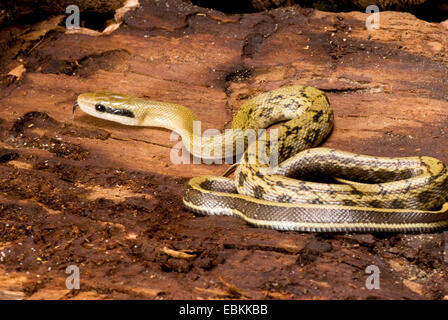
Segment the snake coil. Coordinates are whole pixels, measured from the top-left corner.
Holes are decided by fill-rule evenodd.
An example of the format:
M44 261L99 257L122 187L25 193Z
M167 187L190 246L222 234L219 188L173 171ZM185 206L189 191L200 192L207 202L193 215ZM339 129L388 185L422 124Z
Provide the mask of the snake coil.
M245 131L265 128L278 121L287 121L278 127L277 136L278 165L272 166L260 158L256 143L249 144L236 170L233 180L225 177L205 176L192 178L187 184L183 199L184 206L197 213L209 215L231 215L240 217L252 225L280 230L313 231L323 232L370 231L402 232L413 231L426 232L448 227L448 170L441 161L430 157L403 157L391 158L360 155L333 149L316 147L331 132L333 125L333 112L328 99L322 91L312 87L287 86L258 95L241 106L232 121L232 130L218 136L199 137L194 134L193 123L197 119L189 108L172 103L152 101L125 95L103 92L86 93L79 96L77 103L83 111L93 116L128 125L162 127L178 132L182 137L183 144L191 154L201 157L205 154L213 157L211 150L235 150L237 142L246 139ZM311 180L317 176L331 177L331 181L320 182ZM268 132L264 141L270 141ZM218 151L217 156L222 157L222 153Z

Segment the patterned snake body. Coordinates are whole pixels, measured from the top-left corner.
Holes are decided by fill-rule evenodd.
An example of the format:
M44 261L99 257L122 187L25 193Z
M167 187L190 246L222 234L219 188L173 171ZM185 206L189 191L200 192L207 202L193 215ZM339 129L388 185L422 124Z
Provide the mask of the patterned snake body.
M130 125L164 127L179 133L187 150L195 156L212 159L224 157L229 150L233 153L238 149L238 143L248 146L235 171L235 180L224 177L205 176L192 178L188 183L183 200L184 205L194 212L211 215L235 215L254 225L281 230L314 231L432 231L448 226L448 171L444 164L435 158L427 157L386 158L360 155L327 148L315 148L331 131L333 124L333 111L325 94L319 90L311 87L289 86L263 93L243 104L233 118L232 130L217 136L194 136L193 123L196 118L190 109L180 105L146 100L125 95L102 92L81 94L76 102L84 112L94 116ZM257 140L267 144L266 154L260 153L260 144L248 141L247 132L264 128L274 123L288 120L278 128L277 145L271 145L272 130ZM274 153L278 156L278 165L273 166L268 161ZM319 181L323 176L327 181Z

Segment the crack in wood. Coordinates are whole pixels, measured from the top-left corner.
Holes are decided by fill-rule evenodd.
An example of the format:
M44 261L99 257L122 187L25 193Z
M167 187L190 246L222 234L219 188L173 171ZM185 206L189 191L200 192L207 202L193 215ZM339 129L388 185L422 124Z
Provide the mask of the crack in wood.
M126 138L121 138L113 136L111 136L111 140L112 139L120 141L129 141L142 142L147 144L154 145L162 147L172 149L170 148L175 148L171 146L158 143L145 140L141 139L134 138L124 139Z
M224 248L226 249L243 250L255 250L280 253L282 254L295 255L301 252L302 250L303 249L297 247L297 250L294 250L294 248L289 249L285 248L266 245L262 245L256 244L258 245L240 245L236 244L224 243Z

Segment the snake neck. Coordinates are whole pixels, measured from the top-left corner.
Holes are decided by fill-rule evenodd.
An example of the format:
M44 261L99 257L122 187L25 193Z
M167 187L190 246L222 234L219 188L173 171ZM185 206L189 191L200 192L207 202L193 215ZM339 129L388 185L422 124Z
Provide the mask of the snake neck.
M241 157L247 147L247 142L244 137L244 132L240 130L225 130L223 134L216 130L207 130L203 133L201 133L199 121L194 123L192 131L186 130L182 130L182 132L177 132L181 135L183 144L189 153L196 157L207 160L217 160L234 158L236 156L237 159Z
M201 122L190 109L184 106L170 103L142 100L141 102L144 108L145 114L143 120L139 125L143 126L158 127L168 129L180 135L184 146L189 153L198 158L214 160L227 158L227 155L233 154L240 138L244 133L233 130L225 130L224 134L216 130L207 130L202 134ZM240 152L243 153L245 146L242 146Z
M232 122L232 130L225 130L224 134L214 129L213 136L207 135L207 132L202 133L200 125L192 111L188 108L177 104L158 102L144 100L132 101L132 105L138 105L140 110L145 113L144 118L144 125L167 128L181 135L183 144L189 153L202 159L218 159L239 158L247 147L257 141L257 151L254 159L259 159L259 150L263 151L263 146L270 150L270 140L260 139L260 130L280 121L288 121L279 127L277 138L279 160L284 160L301 150L315 146L328 134L332 125L333 115L328 99L323 92L311 87L291 86L281 88L259 95L243 104L239 109Z
M139 125L144 126L158 127L168 129L174 131L182 136L187 133L192 135L193 129L193 122L197 120L197 119L193 112L188 108L184 106L171 103L169 103L140 99L141 110L144 110L144 115L140 118L143 119Z

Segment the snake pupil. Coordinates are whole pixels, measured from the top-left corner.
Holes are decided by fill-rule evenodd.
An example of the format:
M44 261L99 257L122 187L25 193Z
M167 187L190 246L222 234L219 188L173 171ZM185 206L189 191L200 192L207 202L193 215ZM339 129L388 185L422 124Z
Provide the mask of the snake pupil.
M106 111L106 107L104 105L100 104L96 104L95 106L95 110L100 112L104 112Z

